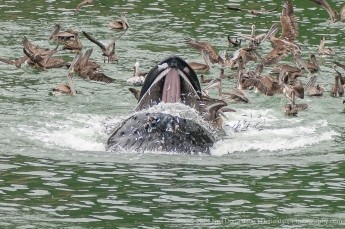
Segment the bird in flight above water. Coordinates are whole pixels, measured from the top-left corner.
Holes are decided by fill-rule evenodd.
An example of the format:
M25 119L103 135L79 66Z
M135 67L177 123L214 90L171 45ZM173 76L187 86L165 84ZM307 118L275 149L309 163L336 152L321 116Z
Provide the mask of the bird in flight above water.
M74 13L74 15L78 12L81 7L85 5L90 5L94 3L96 1L94 0L85 0L83 1L77 5L76 9ZM105 5L104 3L100 2L101 4Z

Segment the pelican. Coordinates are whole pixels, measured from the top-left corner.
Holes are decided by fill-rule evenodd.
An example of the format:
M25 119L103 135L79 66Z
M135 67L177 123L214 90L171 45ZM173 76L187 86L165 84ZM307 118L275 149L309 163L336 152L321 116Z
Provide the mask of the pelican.
M327 1L325 0L309 0L315 3L321 7L325 10L326 10L330 17L330 22L333 23L337 22L338 21L343 21L343 20L345 17L345 5L344 5L339 13L331 8Z
M345 82L344 81L343 77L341 76L340 72L336 71L335 79L335 83L332 87L331 91L331 95L334 97L340 97L344 94L344 90L343 86Z
M321 97L325 91L325 87L324 86L319 84L315 86L315 84L317 80L317 76L315 75L313 76L312 76L308 83L305 85L304 90L307 95L317 97Z
M81 41L78 35L78 32L74 31L70 31L70 33L74 34L74 39L76 40L72 41L72 40L67 42L62 48L62 50L69 50L73 52L80 51L81 51L83 46L82 45Z
M232 54L230 56L226 54L225 56L224 67L234 68L239 67L239 62L241 58L242 60L243 68L245 68L246 64L251 61L255 62L256 60L260 58L259 54L256 52L255 48L241 48L237 50Z
M147 74L143 75L145 74L139 74L139 66L140 66L139 62L136 62L133 69L134 69L133 77L129 78L127 81L127 83L135 86L142 86L144 82L145 78L144 76Z
M314 54L310 54L310 56L309 57L311 62L307 62L305 63L307 67L311 73L314 73L320 70L319 64L318 63L316 59L316 56Z
M227 36L227 40L229 45L232 46L236 46L234 47L239 46L240 46L242 41L240 38L239 42L237 37L235 41L230 38L230 36Z
M99 81L107 83L111 83L115 81L116 80L107 76L103 73L97 72L97 69L101 68L100 67L100 65L94 62L89 61L89 59L92 53L93 49L88 49L83 56L79 58L78 62L72 67L72 71L78 73L78 76L84 79L88 79L94 81Z
M240 89L236 87L234 92L223 92L222 89L222 80L219 78L217 78L212 81L211 81L209 85L208 85L202 90L205 91L211 88L216 87L218 88L218 98L219 100L223 100L224 102L235 103L249 103L249 100L245 93ZM226 95L226 97L223 96Z
M209 58L211 63L214 64L219 63L217 64L223 65L224 63L224 59L223 59L212 45L206 42L204 42L193 40L190 38L186 38L185 43L198 50L201 52L202 52L205 50L207 50L209 54Z
M285 114L289 115L293 115L293 116L297 115L298 111L300 111L304 110L308 108L308 105L306 104L295 104L295 100L296 94L297 92L298 97L302 98L302 99L304 98L304 89L303 92L303 93L301 95L300 89L301 88L292 88L292 90L285 90L285 88L284 87L285 93L285 94L291 102L291 104L285 104L283 108L285 112ZM300 86L301 85L297 86L300 87ZM303 86L301 87L303 88Z
M325 46L325 37L323 37L325 36L321 37L319 49L318 54L319 56L324 57L328 56L335 55L335 51L331 48L327 48L323 47Z
M118 61L118 58L116 54L115 53L115 43L126 31L112 41L107 47L107 48L101 43L91 36L84 31L82 31L82 32L86 38L90 40L90 41L94 43L101 48L103 54L102 55L107 58L108 63L111 61ZM104 58L104 63L106 62Z
M78 4L75 10L74 15L79 11L79 9L85 5L90 5L94 3L96 1L94 0L84 0ZM104 5L104 3L101 2L99 3Z
M108 28L111 30L126 30L130 27L124 12L121 12L121 21L114 21L109 23Z
M48 41L51 40L54 42L58 42L62 43L72 40L70 39L74 39L76 31L70 29L63 32L59 32L61 28L61 26L60 24L56 24L53 29L51 34L48 39Z
M57 85L53 90L52 88L53 94L53 95L57 96L60 95L64 95L68 94L72 95L76 95L76 92L74 84L73 76L73 72L71 71L75 65L79 60L81 57L81 53L77 53L74 58L69 68L68 77L68 84L61 84Z
M209 56L209 52L207 50L203 50L202 52L202 56L204 61L206 64L199 63L195 62L189 62L188 65L197 73L201 72L205 72L209 71L212 67Z
M9 59L1 58L0 57L0 62L4 62L4 63L16 66L17 68L21 68L21 66L28 58L29 57L25 55L23 58L19 59L20 58L15 58L15 60L13 61Z
M240 35L238 36L244 38L249 41L249 47L251 47L255 45L259 45L264 39L266 37L266 33L263 33L255 36L255 28L256 28L254 24L251 27L252 31L251 29L251 34L250 36L246 35Z

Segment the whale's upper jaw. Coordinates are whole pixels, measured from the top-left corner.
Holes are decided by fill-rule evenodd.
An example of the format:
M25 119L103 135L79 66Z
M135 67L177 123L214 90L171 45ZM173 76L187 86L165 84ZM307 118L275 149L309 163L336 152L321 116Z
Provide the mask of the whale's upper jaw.
M178 57L174 56L164 60L155 66L148 74L145 79L145 81L140 94L139 101L135 109L136 111L146 109L163 101L163 102L170 103L181 102L191 107L198 109L199 100L201 96L201 86L195 73L185 61Z

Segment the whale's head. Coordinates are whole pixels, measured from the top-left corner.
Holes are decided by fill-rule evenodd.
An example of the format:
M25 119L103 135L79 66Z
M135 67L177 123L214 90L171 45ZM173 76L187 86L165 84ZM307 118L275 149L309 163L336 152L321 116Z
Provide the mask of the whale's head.
M201 96L201 89L199 81L195 72L184 60L176 56L172 56L162 61L152 68L146 77L139 97L138 103L135 109L136 111L148 108L161 102L170 103L181 102L188 106L198 109Z

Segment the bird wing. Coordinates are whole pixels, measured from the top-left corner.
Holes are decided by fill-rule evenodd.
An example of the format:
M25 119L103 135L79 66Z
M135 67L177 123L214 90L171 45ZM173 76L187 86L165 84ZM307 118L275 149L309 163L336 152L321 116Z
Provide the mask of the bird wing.
M308 105L306 104L295 104L293 107L295 110L300 111L304 110L308 108Z
M35 45L34 45L24 36L22 40L23 45L26 50L32 54L36 52L34 51L38 49L39 48Z
M271 52L267 54L263 59L262 57L261 63L265 66L277 63L283 59L284 57L288 55L288 51L285 46L286 45L280 44L279 44L274 48L273 48Z
M83 68L88 65L88 62L91 55L93 51L93 49L89 49L89 51L88 49L82 57L79 63L80 68Z
M82 32L86 38L97 45L104 51L106 51L106 49L104 45L88 34L84 31L82 31Z
M334 61L335 64L340 67L344 69L345 71L345 65L342 64L338 62Z
M111 83L115 81L115 79L109 77L102 73L100 73L94 72L93 74L89 75L89 79L91 80L104 82L107 83Z
M245 93L241 90L237 88L236 87L234 92L222 92L222 94L224 94L229 95L231 99L235 99L238 98L242 100L244 102L249 103L249 100Z
M345 17L345 5L344 5L341 10L339 14L339 20L342 21Z
M206 50L209 52L210 60L212 64L219 63L220 59L221 61L222 59L218 53L213 46L206 42L202 42L194 40L193 40L190 38L186 38L185 43L196 49L201 52L204 50Z
M0 58L0 61L11 65L15 65L15 62L11 60L2 58Z
M335 14L335 13L330 6L326 0L310 0L310 1L315 3L321 7L328 12L329 16L331 17L331 21L332 23L335 22L336 15Z
M290 42L294 42L299 33L298 22L297 24L297 19L294 13L292 2L291 0L284 0L284 3L282 13L280 17L280 19L282 26L282 35L281 33L280 39L282 39L286 40Z
M227 6L227 9L235 11L239 11L237 12L242 11L242 9L234 7Z
M312 88L313 88L317 80L317 76L315 75L313 76L312 76L307 84L305 85L304 90L307 91L308 91Z
M294 90L296 96L302 99L304 99L304 88L302 82L298 79L297 78L297 82L295 86L293 86L293 90Z
M77 5L77 6L75 10L74 15L78 12L81 7L88 3L88 0L85 0L83 1Z
M115 50L115 42L118 40L126 33L127 29L124 31L124 32L117 37L107 46L107 50L110 51L114 48Z
M279 8L279 6L278 6L275 8L267 10L263 9L264 10L259 10L259 12L270 12L277 11Z
M53 29L50 36L49 35L48 41L52 39L55 35L56 34L58 33L61 27L60 24L56 24Z
M137 89L133 88L129 88L129 91L134 95L137 100L139 100L141 91Z

